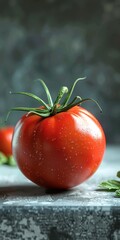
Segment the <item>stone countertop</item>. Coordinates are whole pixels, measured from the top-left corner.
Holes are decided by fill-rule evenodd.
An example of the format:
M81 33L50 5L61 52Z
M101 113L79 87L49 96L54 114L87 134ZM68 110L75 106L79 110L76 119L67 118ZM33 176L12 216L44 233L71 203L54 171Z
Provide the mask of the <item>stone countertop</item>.
M102 163L97 172L89 180L77 187L68 191L56 192L46 190L32 183L24 177L17 167L0 166L0 240L21 240L23 239L28 240L32 239L39 240L67 240L71 239L76 240L98 239L103 240L111 239L120 240L120 198L115 197L114 192L99 191L98 186L100 182L109 179L116 179L116 173L120 168L120 147L116 146L108 146Z

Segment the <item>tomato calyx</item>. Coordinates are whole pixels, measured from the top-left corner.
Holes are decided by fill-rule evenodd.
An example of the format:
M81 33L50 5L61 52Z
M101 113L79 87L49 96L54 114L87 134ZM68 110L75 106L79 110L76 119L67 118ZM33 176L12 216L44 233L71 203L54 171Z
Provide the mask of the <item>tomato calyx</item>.
M32 93L26 92L9 92L12 94L16 94L25 95L34 99L37 100L42 107L35 108L25 107L17 107L11 108L7 115L6 121L11 112L14 111L24 111L28 113L29 114L35 114L40 116L44 118L55 115L56 114L62 112L64 112L77 105L83 104L82 103L90 100L96 103L100 110L101 113L103 111L97 101L91 98L87 98L83 99L79 96L74 97L74 98L70 103L70 99L75 87L78 82L85 79L86 78L78 78L71 87L69 90L66 86L61 87L56 98L54 102L53 101L49 90L47 86L43 80L42 79L38 79L38 80L42 85L44 89L47 96L48 103L47 103L39 97ZM66 96L61 104L61 100L66 93Z

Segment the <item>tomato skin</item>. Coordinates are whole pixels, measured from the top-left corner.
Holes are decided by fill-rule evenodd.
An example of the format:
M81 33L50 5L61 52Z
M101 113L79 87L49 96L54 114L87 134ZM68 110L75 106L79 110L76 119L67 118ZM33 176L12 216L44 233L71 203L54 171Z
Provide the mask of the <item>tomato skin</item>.
M7 157L8 156L12 155L12 138L14 130L14 127L10 126L6 127L0 128L0 152L4 153Z
M104 132L99 122L93 115L83 108L78 106L75 106L67 111L59 113L53 116L47 118L43 118L37 115L33 114L28 114L23 116L16 125L13 137L13 155L16 160L19 167L24 175L33 182L41 186L48 188L66 189L74 187L78 185L86 180L95 173L101 162L105 151L106 143Z

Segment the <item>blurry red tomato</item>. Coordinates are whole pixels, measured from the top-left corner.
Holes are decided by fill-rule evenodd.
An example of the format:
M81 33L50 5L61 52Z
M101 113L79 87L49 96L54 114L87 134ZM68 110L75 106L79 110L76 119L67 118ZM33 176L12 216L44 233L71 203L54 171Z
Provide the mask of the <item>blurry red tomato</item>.
M10 126L5 126L7 127L0 128L0 152L4 153L7 157L8 156L12 155L12 146L11 146L13 131L14 131L14 127Z

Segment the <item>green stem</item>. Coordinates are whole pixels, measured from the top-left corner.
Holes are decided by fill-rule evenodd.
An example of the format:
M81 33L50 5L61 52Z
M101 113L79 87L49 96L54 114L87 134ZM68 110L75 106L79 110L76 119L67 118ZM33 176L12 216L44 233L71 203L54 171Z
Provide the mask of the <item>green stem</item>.
M6 118L6 122L9 116L12 111L21 111L28 112L28 115L32 113L33 114L35 114L44 118L47 117L52 116L58 113L66 111L75 106L81 104L86 101L92 101L95 103L96 103L102 113L102 110L99 104L93 99L89 98L83 99L79 96L74 97L72 101L69 103L71 96L75 87L79 80L80 81L86 79L84 78L78 78L71 87L70 90L65 86L62 87L58 93L58 95L56 98L54 103L53 104L52 98L49 91L48 87L46 85L43 80L39 79L38 80L42 85L46 93L48 101L48 103L45 102L40 98L34 94L27 92L17 92L12 94L20 94L25 95L29 97L31 97L36 100L43 105L42 106L42 107L37 108L21 107L16 107L11 109L8 113ZM61 99L63 98L64 94L67 94L62 103L60 103Z
M80 78L76 79L76 80L70 89L68 93L64 102L63 103L64 108L66 106L67 106L68 103L70 99L75 87L79 80L80 81L85 79L85 77L82 78Z
M80 104L87 101L91 101L95 103L98 107L100 111L100 113L102 113L102 109L96 100L95 100L91 98L85 98L87 99L82 99L80 103Z
M16 94L25 95L31 97L36 100L40 103L42 103L49 111L50 107L47 105L49 104L47 104L40 98L34 94L26 92L17 92L13 93L15 92L9 92L12 94Z
M46 109L36 108L22 107L14 107L16 108L12 108L8 113L6 117L5 123L6 122L8 118L12 111L24 111L25 112L37 114L37 115L45 117L49 115L50 111L49 111Z
M76 100L80 99L78 100L81 100L79 102L83 101L82 100L82 98L78 96L76 96L68 105L64 107L63 104L60 108L59 107L57 112L66 111L68 110L73 106L77 105L78 101L76 104Z
M65 107L64 106L61 110L62 113L62 111L66 111L75 106L83 103L84 102L88 101L92 101L96 103L99 108L101 113L102 113L102 110L100 106L97 101L91 98L81 99L82 98L78 96L76 97L75 97L71 103ZM78 99L80 99L77 103L76 100Z
M68 88L65 86L63 86L60 90L56 99L54 103L54 105L52 110L51 115L55 115L57 111L56 111L60 102L60 101L64 95L64 94L68 92Z
M47 86L43 80L42 79L38 79L36 80L40 81L46 93L48 101L49 106L52 107L53 107L53 103L51 95L49 90Z

